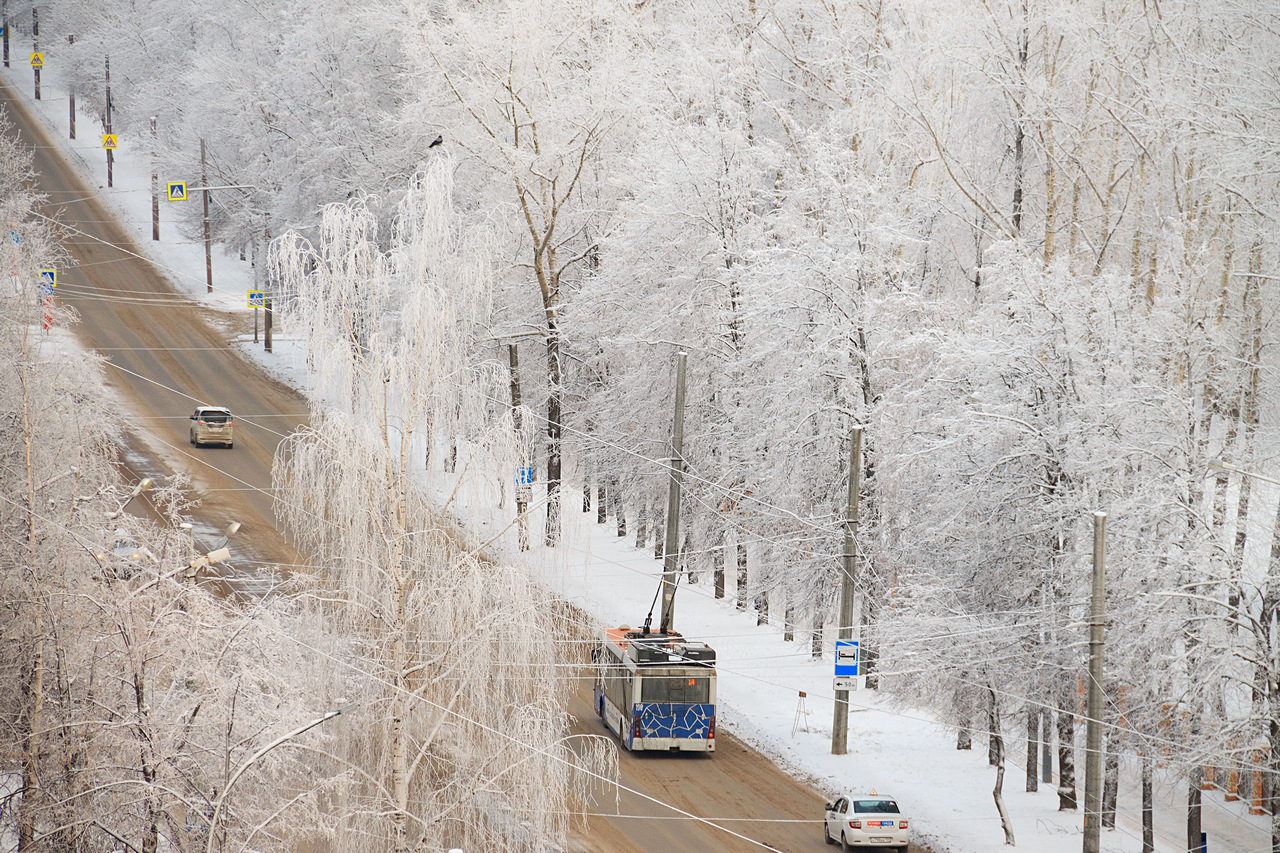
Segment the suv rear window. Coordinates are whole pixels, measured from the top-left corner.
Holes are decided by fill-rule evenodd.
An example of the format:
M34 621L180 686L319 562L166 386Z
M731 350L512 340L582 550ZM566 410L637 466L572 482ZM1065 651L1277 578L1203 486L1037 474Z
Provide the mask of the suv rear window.
M200 414L200 419L209 424L222 424L227 423L230 419L229 414L225 412L213 411L207 411Z
M879 813L898 814L899 810L895 801L885 800L856 800L853 803L855 813Z

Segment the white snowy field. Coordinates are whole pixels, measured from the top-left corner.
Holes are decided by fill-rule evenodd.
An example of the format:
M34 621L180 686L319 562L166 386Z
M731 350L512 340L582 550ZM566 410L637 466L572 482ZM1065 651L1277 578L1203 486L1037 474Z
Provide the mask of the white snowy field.
M831 792L875 790L897 796L914 825L913 832L954 853L985 853L1006 847L991 793L996 771L987 764L985 742L978 740L971 751L955 751L955 734L925 715L893 708L865 689L852 694L847 756L831 756L833 657L829 642L821 661L810 660L806 636L785 643L779 614L770 625L757 626L755 612L735 610L732 571L724 600L713 598L710 577L680 588L676 601L676 627L688 637L709 642L718 653L720 724L804 778ZM151 241L150 165L145 142L122 136L115 154L114 188L106 189L101 130L82 103L77 140L68 140L68 103L54 64L43 68L43 100L32 101L32 70L15 59L3 78L35 108L54 138L129 226L143 252L167 273L180 290L218 310L251 312L244 297L254 281L251 266L214 249L214 293L206 293L203 244L180 237L173 220L176 204L199 205L198 195L188 202L161 202L161 241ZM477 490L462 493L450 510L483 540L498 536L492 547L509 560L526 562L550 587L605 624L641 624L659 582L660 563L614 535L614 524L596 525L594 513L579 513L580 492L571 487L565 493L564 539L559 547L517 552L511 520L510 490L506 509L497 507L496 496ZM1039 793L1025 794L1020 760L1026 745L1010 731L1004 792L1018 846L1046 853L1073 853L1081 847L1082 819L1079 813L1059 813L1053 787L1042 783ZM1221 792L1205 791L1203 820L1211 853L1251 853L1270 849L1267 818L1248 815L1245 803L1225 803ZM1185 789L1176 779L1157 779L1156 849L1185 851ZM276 327L275 353L267 354L249 338L236 342L242 350L285 381L305 386L304 354L284 329ZM1118 828L1102 834L1103 851L1141 851L1136 775L1130 766L1121 781ZM441 495L451 494L453 484L443 474L432 477ZM159 181L183 180L197 187L198 175L159 175ZM543 522L537 512L530 521L535 544ZM1076 762L1082 777L1082 750Z

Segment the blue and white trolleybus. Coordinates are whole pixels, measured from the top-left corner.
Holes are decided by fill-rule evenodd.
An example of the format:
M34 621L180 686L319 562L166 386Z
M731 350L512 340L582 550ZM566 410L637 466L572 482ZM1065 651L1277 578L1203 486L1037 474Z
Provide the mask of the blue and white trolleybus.
M599 630L592 656L596 671L594 697L597 713L629 750L648 750L710 752L715 751L715 712L716 690L715 651L704 643L688 641L677 632L653 632L622 627Z

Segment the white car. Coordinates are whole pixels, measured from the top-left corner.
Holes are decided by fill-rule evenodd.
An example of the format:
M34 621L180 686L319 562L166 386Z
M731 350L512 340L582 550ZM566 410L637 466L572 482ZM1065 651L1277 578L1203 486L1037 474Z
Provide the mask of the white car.
M827 844L841 843L843 851L873 848L894 848L905 853L908 845L908 820L901 815L898 804L893 797L873 793L860 795L842 795L833 802L825 804L824 839Z
M196 447L217 443L229 449L233 447L233 436L234 420L229 410L223 407L203 406L196 408L194 413L190 416L189 442Z

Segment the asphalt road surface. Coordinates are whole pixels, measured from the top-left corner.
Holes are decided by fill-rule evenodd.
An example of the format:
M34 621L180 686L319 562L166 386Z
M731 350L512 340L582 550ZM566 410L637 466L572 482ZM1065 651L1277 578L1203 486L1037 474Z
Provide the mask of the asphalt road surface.
M233 543L237 572L286 571L301 560L285 537L276 530L270 491L271 464L278 442L307 419L304 398L239 357L226 343L242 332L236 319L209 311L180 296L149 262L84 180L61 157L56 147L13 93L0 82L0 107L8 113L22 142L32 147L41 190L50 198L46 212L72 229L68 248L75 262L59 274L58 298L80 315L74 331L83 344L108 358L107 378L128 420L126 464L137 474L164 477L176 471L189 476L196 528L208 541L231 519L244 524ZM827 850L820 837L823 794L795 780L720 729L715 756L699 757L621 753L621 783L654 799L623 793L619 815L591 817L572 839L573 848L593 853L749 851L770 848L786 851ZM188 444L188 415L199 404L228 406L236 416L234 449L194 448ZM570 709L579 732L605 732L592 708L590 682L583 678ZM660 803L706 818L738 835L678 814ZM614 804L610 794L601 810Z

